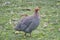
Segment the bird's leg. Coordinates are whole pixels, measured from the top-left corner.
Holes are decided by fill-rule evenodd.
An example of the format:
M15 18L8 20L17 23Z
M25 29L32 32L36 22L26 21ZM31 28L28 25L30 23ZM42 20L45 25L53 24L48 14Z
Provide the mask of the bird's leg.
M30 36L31 38L31 34L30 32Z
M26 32L24 35L26 36Z
M26 32L24 35L24 39L26 36Z

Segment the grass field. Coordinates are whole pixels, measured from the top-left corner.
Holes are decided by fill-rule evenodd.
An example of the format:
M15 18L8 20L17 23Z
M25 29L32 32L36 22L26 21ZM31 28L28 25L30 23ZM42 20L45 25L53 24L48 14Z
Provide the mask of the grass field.
M0 0L0 40L60 40L60 0ZM15 22L11 20L18 20L22 17L19 15L24 14L32 15L34 11L34 8L37 6L41 7L41 9L39 11L41 17L40 24L38 28L32 32L32 37L28 37L24 38L24 33L23 32L19 32L19 34L15 34L14 32L15 32L14 28L14 24L18 21L16 21ZM31 10L26 10L26 9L30 9Z

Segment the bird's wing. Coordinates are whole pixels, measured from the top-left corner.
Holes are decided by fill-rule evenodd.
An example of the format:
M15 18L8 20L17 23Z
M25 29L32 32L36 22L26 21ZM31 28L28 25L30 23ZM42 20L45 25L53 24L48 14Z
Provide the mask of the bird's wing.
M23 26L24 30L23 28L24 31L28 26L29 28L29 26L31 23L32 22L31 19L27 18L28 19L23 20L22 25L25 25Z
M26 28L25 32L30 33L28 32L32 32L32 30L36 29L38 25L39 24L37 24L34 22L33 22L28 26L30 27Z
M22 31L26 29L30 24L32 22L30 18L26 18L22 21L21 19L20 23L19 21L16 27L16 29L22 30Z

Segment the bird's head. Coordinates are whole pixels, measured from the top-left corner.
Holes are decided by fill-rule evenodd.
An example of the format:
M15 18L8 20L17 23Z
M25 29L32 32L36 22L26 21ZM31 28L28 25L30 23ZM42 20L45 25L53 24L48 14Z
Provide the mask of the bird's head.
M38 7L36 7L35 10L35 12L38 12L40 8Z

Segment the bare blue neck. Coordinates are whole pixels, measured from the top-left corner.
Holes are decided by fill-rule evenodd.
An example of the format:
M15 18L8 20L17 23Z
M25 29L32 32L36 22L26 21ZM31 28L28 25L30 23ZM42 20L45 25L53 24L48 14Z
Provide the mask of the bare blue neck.
M38 14L40 13L36 12L35 11L34 16L38 16L37 17L40 15Z

